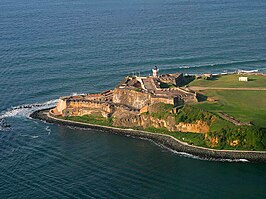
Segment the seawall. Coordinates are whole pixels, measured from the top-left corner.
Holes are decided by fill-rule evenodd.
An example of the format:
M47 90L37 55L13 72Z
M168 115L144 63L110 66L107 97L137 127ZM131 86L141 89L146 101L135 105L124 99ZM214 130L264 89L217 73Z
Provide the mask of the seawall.
M175 151L188 153L199 157L200 158L210 160L223 160L227 159L234 160L245 159L251 162L266 162L266 151L245 151L221 150L209 149L207 148L189 145L186 143L180 141L173 137L169 135L160 134L137 130L116 128L117 127L111 127L89 124L65 120L61 119L55 118L49 115L49 109L42 110L36 111L29 116L33 118L43 120L49 123L53 123L66 126L70 126L84 128L103 130L107 132L122 135L130 136L140 138L148 139L153 141L170 149Z

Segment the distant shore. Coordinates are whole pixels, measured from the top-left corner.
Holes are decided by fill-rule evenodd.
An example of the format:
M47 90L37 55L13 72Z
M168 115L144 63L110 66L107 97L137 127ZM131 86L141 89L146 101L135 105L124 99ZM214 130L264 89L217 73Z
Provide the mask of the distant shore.
M231 150L218 150L212 149L196 146L190 145L175 138L169 135L161 134L157 133L153 133L145 131L129 129L124 129L113 127L96 125L92 124L78 122L72 121L56 118L50 115L49 112L50 108L36 111L29 116L33 118L43 120L49 123L59 124L59 125L76 127L103 130L110 133L129 136L140 138L148 139L153 141L158 144L162 145L172 150L180 152L184 152L192 155L197 156L202 159L213 160L221 160L221 161L225 160L242 161L247 160L251 162L266 162L266 151L253 151Z

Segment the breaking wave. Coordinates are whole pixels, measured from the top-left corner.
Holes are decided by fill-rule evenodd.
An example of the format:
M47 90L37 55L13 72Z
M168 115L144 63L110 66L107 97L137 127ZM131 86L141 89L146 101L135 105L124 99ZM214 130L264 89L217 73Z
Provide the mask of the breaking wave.
M12 107L7 110L0 113L0 120L5 118L14 117L25 117L29 118L29 115L35 111L43 109L50 108L54 106L55 106L58 101L58 99L53 99L55 100L50 100L46 102L41 103L25 104L17 106ZM75 96L80 95L86 95L83 93L72 93L71 95Z
M14 117L25 117L29 118L30 114L34 112L35 111L47 108L51 108L51 107L55 106L58 100L57 99L55 100L50 100L46 102L42 103L26 104L13 107L12 107L6 111L2 112L0 115L0 120L5 118Z
M230 159L214 158L205 158L198 156L194 155L184 152L179 152L171 149L164 146L160 146L164 148L165 148L170 151L174 153L180 155L178 156L182 156L195 159L202 160L214 161L229 162L249 162L248 160L244 159Z
M245 66L246 64L248 70L255 69L253 68L258 69L258 65L259 67L260 65L259 70L262 71L266 69L260 66L265 66L266 62L266 60L248 60L244 61L237 61L221 63L210 64L194 65L185 65L185 64L178 67L178 68L183 69L203 68L209 69L212 68L220 69L220 73L221 72L226 69L232 71L237 71L237 70L242 68L244 64Z

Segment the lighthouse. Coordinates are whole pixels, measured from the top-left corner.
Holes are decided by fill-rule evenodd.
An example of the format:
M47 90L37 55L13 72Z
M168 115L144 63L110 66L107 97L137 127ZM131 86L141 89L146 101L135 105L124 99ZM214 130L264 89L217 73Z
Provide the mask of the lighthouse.
M158 77L159 70L156 65L153 70L152 68L153 76L154 77Z

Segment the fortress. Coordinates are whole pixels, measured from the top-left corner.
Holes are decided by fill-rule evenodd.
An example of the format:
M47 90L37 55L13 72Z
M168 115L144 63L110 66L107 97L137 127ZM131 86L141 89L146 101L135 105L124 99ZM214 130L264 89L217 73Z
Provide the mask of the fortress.
M110 90L97 94L90 94L75 96L71 96L61 97L56 107L50 111L52 115L59 116L80 116L94 114L100 115L107 118L111 117L116 119L121 119L133 117L149 111L149 107L154 104L159 103L171 104L177 106L193 102L197 102L197 93L192 91L186 90L179 87L184 81L183 73L158 75L159 70L156 66L152 71L154 76L147 76L143 77L137 76L126 76L123 80L114 90Z
M152 76L127 76L112 90L108 90L98 94L88 94L73 96L60 97L56 107L42 112L35 112L35 117L42 117L50 121L56 121L63 123L80 126L84 126L88 125L98 129L104 128L122 132L125 127L127 132L134 130L142 130L137 133L149 132L153 132L156 137L158 132L160 136L166 135L173 136L178 140L182 139L185 143L202 146L205 145L210 148L220 147L223 149L231 148L238 149L242 147L249 150L266 149L265 138L263 135L265 123L258 113L265 109L264 103L265 89L266 91L264 74L244 74L253 81L245 82L239 82L239 74L234 73L230 74L222 74L184 75L181 73L159 75L159 70L156 66L152 71ZM242 107L252 109L248 104L251 98L259 104L253 110L256 113L247 117L236 116L232 114L236 110L242 111ZM258 95L254 97L252 92L238 92L243 90L260 92L262 97ZM211 90L219 90L219 95L210 96ZM238 107L231 108L236 102L240 102ZM198 104L198 100L202 102L203 108ZM200 133L202 135L188 134L188 133ZM231 91L228 99L228 91ZM259 96L261 100L256 100ZM198 94L195 90L199 90ZM255 118L256 120L249 119Z

